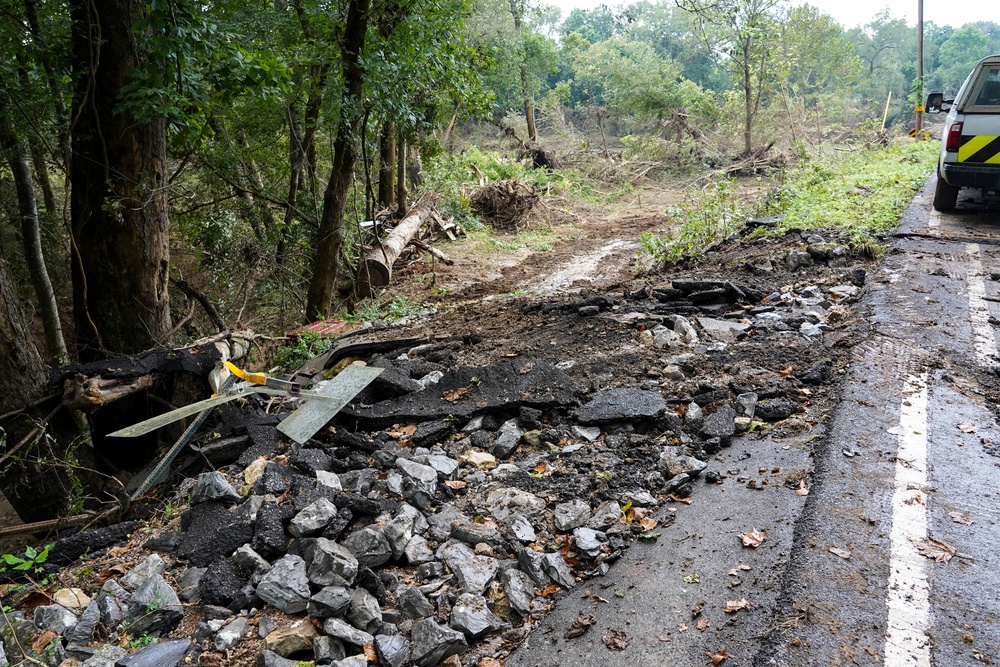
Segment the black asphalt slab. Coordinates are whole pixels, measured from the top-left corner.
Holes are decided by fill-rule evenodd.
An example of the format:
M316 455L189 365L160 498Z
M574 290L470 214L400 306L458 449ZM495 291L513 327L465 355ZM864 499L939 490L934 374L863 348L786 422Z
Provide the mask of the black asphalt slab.
M888 255L869 278L861 304L869 332L852 350L852 361L840 388L840 402L829 419L804 440L780 442L763 435L737 440L712 467L730 477L722 486L699 484L691 504L670 507L677 518L654 544L636 544L606 577L585 581L556 601L552 612L505 662L508 667L704 665L726 653L724 665L759 666L867 665L893 667L958 667L1000 663L1000 433L991 396L999 396L995 328L1000 319L1000 204L964 194L954 214L932 213L933 177L904 214ZM802 498L778 478L812 466L815 473L808 497ZM566 640L563 633L580 612L596 615L597 623L582 637ZM755 528L767 531L768 539L756 550L743 548L737 535ZM602 639L616 631L624 633L627 647L611 651ZM757 490L729 480L772 477ZM724 605L746 598L749 608L726 614Z

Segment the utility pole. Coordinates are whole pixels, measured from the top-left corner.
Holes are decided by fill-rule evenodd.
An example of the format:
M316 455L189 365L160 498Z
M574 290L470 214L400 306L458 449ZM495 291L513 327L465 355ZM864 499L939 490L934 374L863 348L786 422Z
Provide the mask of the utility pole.
M922 117L924 109L923 88L923 0L917 0L917 86L918 98L916 104L916 110L915 133L918 139L922 139Z

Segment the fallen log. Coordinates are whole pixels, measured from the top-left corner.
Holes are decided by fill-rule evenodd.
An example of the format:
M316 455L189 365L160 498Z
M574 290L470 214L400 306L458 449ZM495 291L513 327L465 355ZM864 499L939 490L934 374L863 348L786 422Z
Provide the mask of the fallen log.
M427 203L411 210L382 241L380 245L369 250L359 263L355 283L357 294L363 298L371 297L375 289L387 286L390 282L392 265L406 246L416 235L420 228L432 213L432 203Z

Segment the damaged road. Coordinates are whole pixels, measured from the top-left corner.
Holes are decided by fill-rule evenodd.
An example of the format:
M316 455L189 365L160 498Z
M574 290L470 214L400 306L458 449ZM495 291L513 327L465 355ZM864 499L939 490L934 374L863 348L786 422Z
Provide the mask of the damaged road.
M927 619L947 616L947 623L919 628L950 665L995 656L995 602L973 594L972 579L994 583L986 571L996 545L995 514L943 491L934 477L937 465L980 463L964 473L970 489L989 489L995 426L980 396L997 397L986 287L967 288L975 303L950 281L985 271L957 272L945 238L901 240L882 266L867 261L833 233L792 232L778 239L732 239L701 264L642 279L624 278L630 253L616 245L588 264L596 273L552 282L512 269L505 285L551 285L534 295L479 299L460 293L440 295L437 316L379 334L360 360L385 370L328 425L300 448L277 431L284 414L260 399L218 410L218 421L175 466L181 484L163 492L174 511L152 502L132 508L133 522L67 537L53 545L40 569L60 573L56 583L28 604L9 591L4 601L22 606L0 624L9 659L110 666L131 652L128 664L293 665L304 659L323 665L655 665L935 664L889 661L898 622L890 619L891 590L911 590L909 580L890 579L891 553L917 549L910 533L895 537L894 506L932 507L928 497L946 497L921 547L961 576L939 581L930 569ZM932 415L930 425L963 442L961 453L932 463L929 479L892 483L900 459L920 468L902 442L913 397L933 384L929 399L951 406ZM346 353L314 360L301 373L317 382L355 359ZM921 226L924 197L918 197L904 225ZM136 652L135 637L164 638ZM895 490L924 494L893 501Z

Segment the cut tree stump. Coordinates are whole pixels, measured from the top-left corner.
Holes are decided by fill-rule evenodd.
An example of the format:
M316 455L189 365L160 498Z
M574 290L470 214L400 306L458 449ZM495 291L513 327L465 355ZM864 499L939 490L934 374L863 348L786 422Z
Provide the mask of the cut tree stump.
M433 208L431 203L426 203L410 211L383 240L380 245L369 250L359 264L355 282L357 295L365 299L371 297L376 289L386 287L391 279L392 265L406 246L416 235L420 228L430 216Z

